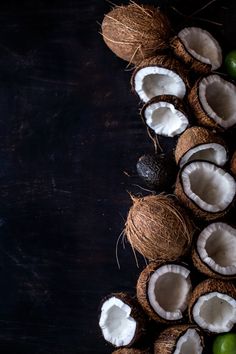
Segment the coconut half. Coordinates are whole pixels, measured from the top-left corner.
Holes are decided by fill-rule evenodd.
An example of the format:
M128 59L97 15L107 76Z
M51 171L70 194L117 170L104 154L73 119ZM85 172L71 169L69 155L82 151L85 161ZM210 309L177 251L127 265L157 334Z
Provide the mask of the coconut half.
M177 164L179 164L180 168L185 164L190 161L199 160L204 160L212 162L219 166L223 166L227 162L228 156L226 145L223 139L218 136L206 128L200 127L195 126L187 129L179 138L176 146L175 153L175 159Z
M141 114L143 119L150 128L153 129L156 134L161 135L167 137L173 137L180 134L188 127L189 123L186 113L184 111L183 106L181 100L175 96L165 95L155 97L145 104L142 109Z
M179 62L175 59L165 55L156 57L144 60L137 68L134 72L131 79L132 88L139 96L142 101L147 102L151 99L156 96L163 95L172 95L176 96L181 99L185 96L187 87L187 75L186 71Z
M170 327L161 332L154 344L154 354L201 354L204 347L204 343L202 334L197 326L190 325L178 325Z
M153 319L158 322L175 322L181 320L184 312L188 306L188 302L192 287L190 277L190 271L184 266L172 263L168 264L151 263L141 272L137 285L137 298L146 313Z
M176 184L175 193L180 200L198 217L204 218L207 220L213 220L222 216L227 212L235 197L236 189L236 184L233 177L223 169L210 162L202 161L190 161L189 163L185 164L179 173Z
M230 162L230 167L231 171L235 177L236 175L236 150L233 154L233 155Z
M233 327L236 322L236 286L232 283L214 279L207 279L198 285L193 291L189 305L189 318L201 328L210 332L217 333L229 332Z
M202 230L197 239L196 245L193 252L193 262L198 270L207 275L216 278L236 278L236 229L225 223L221 222L212 223Z
M181 30L178 34L171 42L171 46L175 54L189 66L193 70L200 73L206 74L213 70L217 69L221 66L222 62L222 51L220 46L217 40L207 31L197 27L188 27Z
M236 123L236 86L230 82L223 79L218 75L210 75L208 76L197 81L197 82L191 90L188 97L189 102L194 113L199 123L200 124L208 127L215 128L219 130L225 130L235 125Z

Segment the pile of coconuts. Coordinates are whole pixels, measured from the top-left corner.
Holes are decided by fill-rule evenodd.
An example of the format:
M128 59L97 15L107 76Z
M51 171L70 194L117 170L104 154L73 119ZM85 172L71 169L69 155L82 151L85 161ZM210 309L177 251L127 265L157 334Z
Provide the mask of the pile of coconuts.
M137 173L143 181L151 190L151 194L141 197L131 196L132 205L128 213L124 230L131 247L145 257L148 263L138 277L135 298L126 293L114 292L102 300L99 312L99 324L104 339L116 348L113 353L155 354L200 354L207 350L205 346L211 336L231 331L236 323L236 227L227 220L227 213L232 210L236 192L236 153L228 146L226 133L236 125L236 86L214 71L222 65L222 53L220 45L212 35L204 29L196 27L186 27L175 35L167 15L154 6L142 5L132 2L126 6L117 6L105 15L102 25L102 35L106 44L117 56L134 65L131 81L132 91L136 93L142 102L141 117L147 129L157 137L175 138L175 147L171 158L165 151L142 155L137 163ZM153 341L144 341L154 329ZM199 282L197 274L203 274Z

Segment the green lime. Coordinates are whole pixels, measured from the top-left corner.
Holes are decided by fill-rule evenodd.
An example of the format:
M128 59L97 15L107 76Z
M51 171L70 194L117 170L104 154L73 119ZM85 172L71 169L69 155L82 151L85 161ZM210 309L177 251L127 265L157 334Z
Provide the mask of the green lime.
M228 333L226 334L220 335L215 338L213 345L213 354L236 354L236 333Z
M228 73L232 78L236 78L236 50L232 50L234 51L229 52L226 57L225 60L225 66Z

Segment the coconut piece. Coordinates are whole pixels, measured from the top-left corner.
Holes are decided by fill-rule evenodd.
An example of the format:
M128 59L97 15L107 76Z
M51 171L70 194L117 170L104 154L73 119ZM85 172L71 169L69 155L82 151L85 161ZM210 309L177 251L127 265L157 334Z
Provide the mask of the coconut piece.
M203 218L207 220L213 220L222 216L228 211L235 197L236 190L236 186L234 178L222 168L218 167L213 163L205 161L190 161L182 167L178 175L175 190L176 195L185 206L192 210L196 217Z
M214 128L218 130L225 130L235 125L236 123L236 86L230 82L223 79L218 75L210 75L206 77L199 79L193 87L190 92L188 98L190 104L199 124L207 127Z
M154 344L154 354L201 354L203 350L204 346L204 339L202 334L198 327L191 325L188 324L184 325L178 325L172 326L168 328L161 332Z
M194 322L201 328L210 332L216 333L229 332L233 327L236 322L236 288L233 283L215 279L207 279L199 284L194 290L191 297L189 305L189 316L192 322Z
M162 95L153 98L143 106L141 113L143 119L150 128L154 130L156 134L161 135L167 137L173 137L180 134L188 127L189 123L187 115L183 107L182 101L175 96L166 95Z
M132 197L133 205L129 211L125 227L125 232L132 247L142 254L142 255L150 260L155 260L159 259L166 260L175 260L187 253L190 247L194 230L192 222L189 219L184 209L179 204L177 200L169 196L161 194L163 195L151 195L141 198Z
M226 162L228 157L227 149L224 140L206 128L200 127L195 126L187 129L179 138L176 146L175 153L175 159L177 164L179 164L180 168L185 164L190 161L199 160L204 160L212 162L219 166L223 166Z
M147 349L142 349L126 348L121 348L123 349L119 349L113 352L112 354L150 354L150 351Z
M190 271L184 266L173 263L164 263L152 262L142 272L139 277L137 284L137 298L146 313L154 320L158 322L168 323L169 322L177 322L183 318L183 314L188 305L188 302L192 287L190 277Z
M195 266L199 271L211 277L218 278L227 279L232 278L236 278L236 229L225 223L221 222L212 223L202 230L197 239L196 245L193 250L192 258Z
M236 151L235 151L232 157L230 163L230 167L231 171L235 177L236 175Z
M171 33L171 28L170 23L166 15L154 6L140 5L132 3L127 6L117 6L105 16L102 25L102 32L103 38L108 47L119 57L131 63L139 64L145 58L155 55L169 47L169 40Z
M142 101L147 102L151 99L156 96L163 95L172 95L176 96L181 99L185 96L187 87L188 86L187 79L187 73L185 68L175 59L169 56L164 55L147 59L146 59L141 63L133 73L131 80L132 90L137 93Z
M130 346L137 342L140 338L144 332L145 328L145 317L138 303L127 294L125 293L114 293L105 298L102 302L99 319L99 325L102 331L103 336L106 341L110 343L116 347L125 346Z
M189 66L193 70L200 73L207 74L211 71L217 69L221 66L222 62L222 51L220 46L216 39L207 31L197 27L188 27L183 29L175 36L171 42L171 46L175 54Z

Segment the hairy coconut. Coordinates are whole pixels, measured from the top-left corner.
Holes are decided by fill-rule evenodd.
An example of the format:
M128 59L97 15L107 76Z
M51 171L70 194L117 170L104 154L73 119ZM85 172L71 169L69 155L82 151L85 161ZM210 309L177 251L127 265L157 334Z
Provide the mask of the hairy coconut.
M174 263L152 262L140 274L137 284L137 299L149 317L158 322L167 323L175 323L181 321L184 313L188 306L188 302L192 287L190 277L190 271L185 266Z
M119 349L113 352L112 354L150 354L151 352L147 349L143 349L127 348L121 348L123 349Z
M102 32L103 38L108 47L119 57L131 63L139 64L144 59L155 55L169 47L169 40L171 33L171 28L170 23L167 17L160 9L153 6L139 5L133 2L126 6L117 6L105 15L102 25Z
M203 335L198 327L193 325L187 324L182 325L178 325L172 326L168 328L161 332L154 344L154 354L201 354L203 350L204 346L204 339Z
M232 157L230 163L230 167L231 171L235 177L236 175L236 151L235 151Z
M160 259L165 260L175 260L184 255L188 251L191 244L193 232L194 231L193 226L186 213L175 198L163 194L161 195L151 195L139 198L132 196L133 204L129 211L125 227L125 232L132 247L142 254L142 255L150 260L156 260Z
M179 138L176 146L175 153L175 159L177 164L179 164L180 168L186 163L190 161L199 160L204 160L212 162L220 166L222 166L226 163L228 156L226 145L223 139L208 129L201 127L193 126L195 127L188 128Z
M199 284L193 291L189 304L189 316L192 322L194 322L201 328L210 332L216 333L229 332L233 327L236 322L236 288L234 284L230 282L226 282L218 279L207 279Z

